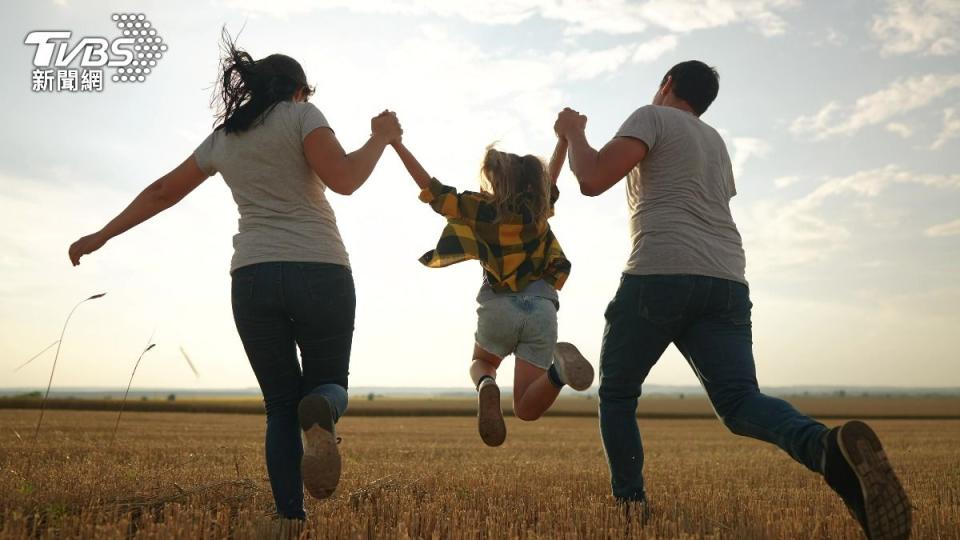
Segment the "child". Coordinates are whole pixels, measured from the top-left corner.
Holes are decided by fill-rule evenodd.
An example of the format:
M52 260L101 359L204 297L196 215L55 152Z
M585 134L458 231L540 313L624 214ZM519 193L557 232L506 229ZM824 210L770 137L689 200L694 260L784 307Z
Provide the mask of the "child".
M559 193L555 184L566 156L567 142L562 137L557 144L548 169L540 158L531 155L519 156L488 147L481 171L481 192L459 192L431 177L400 140L393 144L401 160L421 190L420 199L449 220L436 247L419 259L424 265L437 268L472 259L478 260L484 270L484 280L478 295L478 323L470 375L478 391L478 427L482 439L488 446L499 446L505 440L506 430L500 405L500 391L495 381L497 369L505 356L513 353L516 357L513 400L515 416L523 420L536 420L552 405L564 383L577 390L586 390L593 383L594 369L571 343L557 343L558 292L569 273L570 266L547 222Z

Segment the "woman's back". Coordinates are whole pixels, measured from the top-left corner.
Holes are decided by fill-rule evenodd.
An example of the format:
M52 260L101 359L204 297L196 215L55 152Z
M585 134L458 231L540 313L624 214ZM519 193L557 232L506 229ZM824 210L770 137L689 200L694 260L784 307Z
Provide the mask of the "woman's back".
M303 152L303 140L312 130L330 126L323 115L313 104L282 100L268 112L261 123L255 123L246 131L228 134L222 129L215 130L197 148L194 155L200 168L209 174L220 172L232 193L240 214L238 232L234 237L234 254L230 270L261 262L279 261L320 262L349 266L349 259L337 227L335 215L325 195L326 188L307 162Z

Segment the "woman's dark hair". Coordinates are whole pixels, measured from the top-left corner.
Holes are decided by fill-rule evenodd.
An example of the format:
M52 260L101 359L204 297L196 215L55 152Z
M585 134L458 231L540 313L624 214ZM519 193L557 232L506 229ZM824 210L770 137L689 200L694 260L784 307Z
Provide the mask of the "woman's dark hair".
M286 55L274 54L255 61L248 53L237 48L235 42L224 27L222 31L222 55L220 63L220 76L213 98L217 111L215 124L217 129L223 128L226 133L241 133L260 122L277 103L291 99L300 90L304 88L307 96L312 95L315 90L307 83L304 71L297 61Z
M698 116L702 115L717 97L719 89L719 76L717 70L700 61L690 60L674 65L663 77L661 87L666 83L667 77L671 77L673 81L672 93L688 103Z

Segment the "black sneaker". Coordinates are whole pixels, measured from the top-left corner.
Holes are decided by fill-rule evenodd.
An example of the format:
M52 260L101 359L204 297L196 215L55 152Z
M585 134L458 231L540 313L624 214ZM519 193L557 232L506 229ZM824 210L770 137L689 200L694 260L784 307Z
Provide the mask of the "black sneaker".
M826 440L824 476L829 486L838 493L852 514L862 527L867 538L871 540L892 540L909 538L912 521L912 508L908 497L889 463L878 437L868 425L859 421L851 421L829 431Z
M499 387L492 378L487 377L482 380L478 388L478 427L481 438L486 445L493 447L500 446L504 442L506 435L506 428L501 408Z
M337 446L338 440L336 436L332 410L329 401L321 395L311 394L303 398L299 404L298 411L299 420L304 437L304 449L301 465L301 470L304 486L310 495L318 499L324 499L332 495L336 489L341 473L341 459Z

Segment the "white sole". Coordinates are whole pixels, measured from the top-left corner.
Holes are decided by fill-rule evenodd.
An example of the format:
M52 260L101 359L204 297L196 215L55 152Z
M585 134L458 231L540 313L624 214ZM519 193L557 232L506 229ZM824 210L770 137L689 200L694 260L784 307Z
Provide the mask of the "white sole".
M341 473L342 463L333 429L331 412L327 400L319 396L306 396L299 405L298 412L301 427L304 437L304 451L301 463L301 473L305 489L313 498L322 499L330 497L336 490Z
M586 390L592 385L594 378L594 368L573 344L565 342L558 342L555 347L554 360L566 384L575 390L580 391Z

